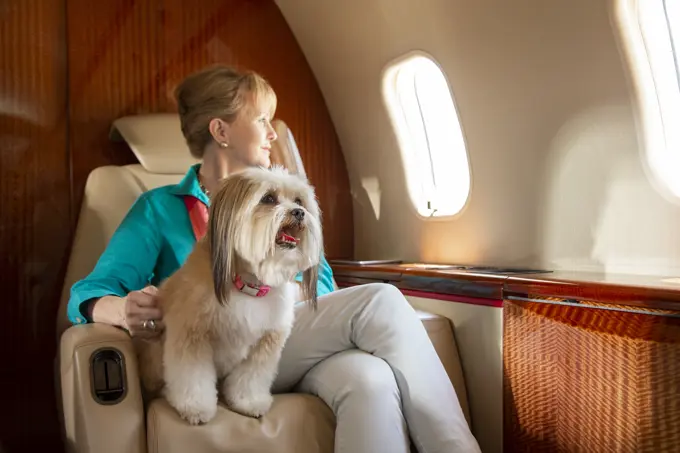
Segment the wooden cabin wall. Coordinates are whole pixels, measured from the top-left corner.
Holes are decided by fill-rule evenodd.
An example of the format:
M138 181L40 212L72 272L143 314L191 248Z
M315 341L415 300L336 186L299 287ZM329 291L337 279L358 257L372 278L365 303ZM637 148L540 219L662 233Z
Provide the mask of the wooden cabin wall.
M124 145L111 143L108 138L110 123L119 116L142 113L175 111L171 90L187 74L211 63L226 63L254 69L269 79L278 95L278 115L293 131L310 179L316 186L323 213L328 257L351 257L353 249L353 218L347 171L340 145L316 79L278 7L270 0L131 0L92 2L85 0L4 0L0 5L0 273L2 300L0 306L2 411L0 417L0 451L27 451L36 446L54 451L59 438L53 379L53 359L56 353L55 318L72 236L88 172L101 165L134 163L133 153Z
M269 0L136 0L96 3L85 0L68 0L69 121L70 151L73 168L75 205L79 205L79 198L88 173L99 165L132 162L132 154L107 140L111 121L120 116L151 112L175 111L171 90L188 74L209 64L226 63L257 71L270 81L278 96L277 117L285 121L293 132L309 177L316 186L323 211L327 255L333 257L351 256L353 245L351 203L346 165L330 116L313 74L292 33L274 2Z
M0 4L0 167L0 356L2 360L0 367L0 449L7 452L54 450L59 441L53 376L55 348L54 324L65 260L71 233L71 186L68 138L68 110L65 3L54 0L9 0Z

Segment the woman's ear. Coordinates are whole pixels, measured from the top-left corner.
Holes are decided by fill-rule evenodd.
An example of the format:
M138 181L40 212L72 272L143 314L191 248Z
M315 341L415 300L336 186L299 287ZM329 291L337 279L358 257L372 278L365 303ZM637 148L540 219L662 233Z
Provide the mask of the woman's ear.
M213 118L209 124L209 129L212 136L215 141L222 147L228 147L230 142L229 138L230 128L229 124L222 120L218 118Z

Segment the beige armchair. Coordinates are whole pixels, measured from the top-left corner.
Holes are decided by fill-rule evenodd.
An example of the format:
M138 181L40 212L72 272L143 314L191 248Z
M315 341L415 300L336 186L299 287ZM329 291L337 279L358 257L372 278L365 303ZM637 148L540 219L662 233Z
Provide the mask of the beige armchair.
M335 422L334 415L321 399L314 396L299 394L277 394L271 411L260 420L239 415L221 406L215 419L203 426L189 426L162 398L144 403L141 392L137 362L130 336L120 329L100 324L71 325L66 316L66 306L72 284L88 274L130 206L142 192L163 185L177 183L194 161L184 143L176 114L156 114L122 118L114 123L112 139L125 139L138 159L138 164L97 168L89 175L64 284L57 324L60 345L56 361L56 376L66 448L69 452L105 453L110 452L140 453L147 452L226 452L329 453L333 451ZM455 387L465 415L469 418L466 391L451 324L448 319L422 312L421 317ZM284 123L279 121L275 125L279 136L274 151L274 159L294 171L305 172L292 136Z

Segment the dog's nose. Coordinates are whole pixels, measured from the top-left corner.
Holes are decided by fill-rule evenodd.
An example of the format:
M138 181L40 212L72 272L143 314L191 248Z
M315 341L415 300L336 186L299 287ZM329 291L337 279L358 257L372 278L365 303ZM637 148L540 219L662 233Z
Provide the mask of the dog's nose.
M298 221L302 221L304 218L304 216L305 214L303 210L299 208L296 208L291 211L291 215L295 217Z

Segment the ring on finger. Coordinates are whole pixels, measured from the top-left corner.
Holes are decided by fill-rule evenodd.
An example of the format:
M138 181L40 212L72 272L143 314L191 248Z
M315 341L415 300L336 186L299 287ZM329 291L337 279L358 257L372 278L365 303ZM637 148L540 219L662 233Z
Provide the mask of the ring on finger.
M142 324L142 327L147 330L156 331L156 327L157 327L155 320L151 319L152 320L144 320Z

